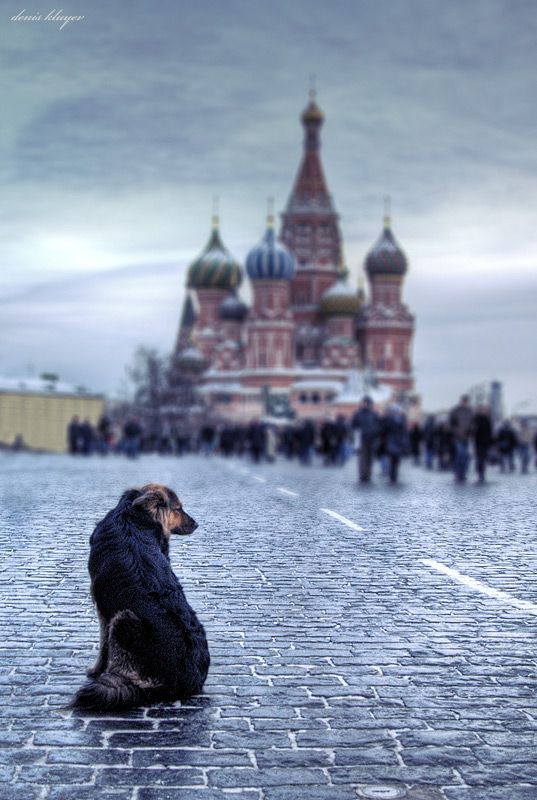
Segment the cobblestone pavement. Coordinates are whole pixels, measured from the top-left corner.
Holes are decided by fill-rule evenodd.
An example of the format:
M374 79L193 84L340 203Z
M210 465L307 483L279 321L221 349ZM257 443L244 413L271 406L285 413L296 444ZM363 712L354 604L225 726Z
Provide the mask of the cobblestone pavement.
M2 457L3 505L0 521L1 669L0 798L63 800L234 800L348 800L359 797L406 797L410 800L535 800L537 796L537 618L535 497L537 476L494 476L488 486L454 486L450 477L405 466L400 487L386 487L380 479L366 489L355 486L354 462L341 469L308 468L285 462L256 466L237 460L145 457L133 463L116 458L83 460L22 454ZM62 710L97 653L98 629L87 577L88 538L95 523L116 501L124 487L159 480L175 488L200 525L194 536L172 542L172 561L189 599L207 628L213 663L204 693L185 705L160 705L117 715L84 716Z

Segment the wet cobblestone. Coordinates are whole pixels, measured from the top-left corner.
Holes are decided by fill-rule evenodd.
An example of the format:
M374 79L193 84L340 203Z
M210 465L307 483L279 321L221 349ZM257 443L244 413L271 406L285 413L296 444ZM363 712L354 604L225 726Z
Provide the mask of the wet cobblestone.
M236 460L145 457L134 463L115 458L82 460L22 454L0 458L2 484L0 590L0 686L2 726L0 730L0 800L98 800L231 800L352 800L367 785L398 787L409 800L537 800L537 615L484 595L426 567L420 559L435 559L496 589L537 604L536 573L535 476L493 476L489 486L455 486L447 476L406 467L400 487L385 486L380 479L362 491L355 486L354 463L342 469L305 468L289 463L255 466ZM77 715L63 709L98 650L98 626L90 598L87 571L88 539L94 524L116 501L123 488L157 480L173 486L200 526L193 537L172 542L172 564L208 632L213 662L204 693L185 704L160 705L117 715ZM357 532L322 511L328 507L364 528ZM287 487L298 495L283 495L276 487Z

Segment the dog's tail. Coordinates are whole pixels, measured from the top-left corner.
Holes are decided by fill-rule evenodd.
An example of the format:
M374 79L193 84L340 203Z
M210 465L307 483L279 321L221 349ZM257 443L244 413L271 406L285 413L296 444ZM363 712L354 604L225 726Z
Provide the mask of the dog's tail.
M135 684L123 675L110 672L104 672L96 678L89 681L81 687L75 695L70 705L72 709L101 711L122 710L131 708L141 705L148 696L148 691Z

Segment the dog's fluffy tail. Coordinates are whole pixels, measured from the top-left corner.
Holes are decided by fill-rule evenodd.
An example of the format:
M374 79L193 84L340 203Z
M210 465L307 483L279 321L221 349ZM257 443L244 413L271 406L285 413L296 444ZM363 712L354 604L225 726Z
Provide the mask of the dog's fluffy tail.
M79 709L105 711L127 709L141 705L148 694L147 690L138 686L122 675L114 673L104 672L96 678L89 681L80 688L69 706L74 709Z

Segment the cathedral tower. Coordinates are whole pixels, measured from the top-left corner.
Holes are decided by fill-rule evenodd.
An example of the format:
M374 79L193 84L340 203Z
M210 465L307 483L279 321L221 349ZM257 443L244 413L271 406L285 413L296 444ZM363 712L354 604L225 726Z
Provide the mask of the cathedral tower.
M266 231L261 243L250 251L246 259L246 269L253 286L254 301L246 327L246 369L257 373L250 382L260 386L270 382L273 385L287 385L292 379L289 374L294 366L293 337L294 333L294 322L292 313L289 309L290 283L295 272L295 261L288 249L276 240L273 217L269 213Z
M240 285L242 278L242 271L240 266L222 243L219 230L219 218L215 214L210 238L205 248L200 255L190 266L188 272L187 287L196 292L198 311L193 332L197 344L204 358L210 362L214 354L215 348L221 337L220 328L221 324L220 307L231 291L235 290Z
M315 92L311 90L309 103L301 117L304 133L304 151L292 192L282 218L281 239L293 254L297 265L296 273L291 283L291 308L297 324L296 355L299 362L308 365L319 363L321 340L318 312L319 300L324 293L335 282L341 258L341 238L337 214L327 187L320 157L320 131L325 117L315 101Z
M385 214L382 234L366 257L364 266L368 277L370 289L370 302L363 308L358 321L358 332L363 348L363 363L372 369L380 382L390 385L398 392L411 392L414 387L414 378L412 372L412 342L414 331L414 318L402 300L401 294L403 281L408 266L406 257L392 233L390 216Z

